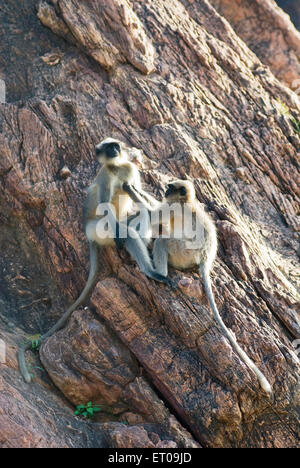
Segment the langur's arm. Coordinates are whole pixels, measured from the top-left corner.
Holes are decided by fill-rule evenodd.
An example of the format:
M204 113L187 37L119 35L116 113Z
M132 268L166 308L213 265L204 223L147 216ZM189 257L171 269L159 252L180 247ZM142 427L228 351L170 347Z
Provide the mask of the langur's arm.
M170 227L170 212L168 204L161 203L152 197L148 194L141 190L136 189L133 185L123 184L123 188L128 194L135 203L140 204L151 214L151 223L159 229L161 228L164 233L169 233Z
M99 203L99 187L97 183L93 183L88 189L87 191L87 195L84 202L83 207L83 215L84 223L86 224L89 220L94 219L95 219L96 215L97 208Z
M112 195L111 178L105 170L104 170L101 175L101 171L97 178L97 184L99 188L98 195L98 202L99 204L103 203L107 203L111 202L112 199Z
M148 211L153 211L158 206L159 202L153 197L152 196L141 189L137 189L134 185L130 185L126 183L123 184L123 189L130 197L135 203L143 205Z
M110 208L109 203L111 202L113 194L112 193L111 178L106 173L102 173L102 175L98 176L98 185L99 189L98 202L100 204L107 204L108 215L108 219L111 228L113 232L115 231L115 236L114 240L117 247L120 249L124 247L125 238L120 237L120 226L117 220L115 215Z

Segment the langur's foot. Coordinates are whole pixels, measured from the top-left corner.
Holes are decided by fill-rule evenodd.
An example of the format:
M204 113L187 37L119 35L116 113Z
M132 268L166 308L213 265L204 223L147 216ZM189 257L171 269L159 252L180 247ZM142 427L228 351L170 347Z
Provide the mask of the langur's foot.
M159 274L160 273L151 273L149 276L155 280L163 283L167 285L168 286L173 289L177 289L177 285L174 281L167 277Z
M171 289L176 290L178 289L178 283L173 280L172 280L168 278L167 277L167 281L164 283L168 285Z

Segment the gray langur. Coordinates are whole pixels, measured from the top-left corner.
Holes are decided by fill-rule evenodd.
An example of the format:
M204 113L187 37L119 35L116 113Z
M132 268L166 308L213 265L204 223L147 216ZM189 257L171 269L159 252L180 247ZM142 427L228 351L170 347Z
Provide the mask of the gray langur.
M141 271L150 278L174 287L173 282L163 275L155 271L150 258L147 246L151 239L151 226L148 212L144 209L144 213L134 214L128 218L128 214L133 211L133 203L130 197L123 189L123 183L129 184L141 194L147 205L153 208L157 205L157 201L147 193L142 190L140 174L135 164L129 161L127 151L120 141L108 138L96 146L96 155L99 161L103 164L93 184L89 187L84 205L84 216L85 232L90 246L90 269L87 282L80 296L67 310L56 324L36 341L41 343L64 326L70 316L78 307L82 305L90 293L96 281L98 270L98 246L113 246L124 247L137 263ZM20 372L27 383L31 383L31 376L26 366L25 351L32 347L32 342L27 342L19 347L18 357ZM98 214L98 207L104 204L114 207L114 213L108 207L109 226L99 223L104 215ZM139 222L137 228L132 227L132 223L139 215ZM119 235L122 227L123 231L124 238Z
M165 194L165 198L160 207L154 210L160 210L162 222L167 233L167 238L160 237L154 241L153 258L156 271L164 276L168 276L168 265L180 270L184 270L199 267L200 272L208 299L215 318L224 335L229 341L236 352L249 368L255 373L262 388L271 398L272 394L272 387L266 378L239 345L233 332L227 328L220 315L214 297L211 283L210 272L217 253L217 236L215 224L211 218L204 210L196 197L194 185L189 181L177 180L169 184ZM181 226L186 216L192 221L192 232L195 232L196 224L201 227L202 236L196 240L184 228L180 239L175 234L175 225L178 221ZM136 188L125 184L124 188L136 203L142 204L149 212L153 210ZM180 205L181 219L175 220L174 212L169 209L174 203ZM164 214L164 212L168 214L168 220Z

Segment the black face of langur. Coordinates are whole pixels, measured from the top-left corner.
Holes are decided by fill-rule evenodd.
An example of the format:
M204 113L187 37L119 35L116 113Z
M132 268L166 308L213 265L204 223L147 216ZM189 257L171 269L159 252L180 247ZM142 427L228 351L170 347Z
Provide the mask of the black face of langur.
M96 146L96 154L97 158L99 158L103 157L109 160L109 159L113 159L120 155L121 149L121 147L119 143L115 142L109 142L111 143L106 143L99 145Z
M187 192L186 188L183 186L177 186L173 184L169 184L168 187L168 188L165 193L165 198L167 199L171 199L173 198L179 200L177 199L182 199L184 200L186 198Z

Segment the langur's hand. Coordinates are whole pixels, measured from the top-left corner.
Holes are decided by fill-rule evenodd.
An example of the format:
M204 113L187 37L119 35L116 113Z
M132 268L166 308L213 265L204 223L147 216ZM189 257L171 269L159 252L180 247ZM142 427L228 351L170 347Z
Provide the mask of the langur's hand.
M125 182L124 184L123 182L123 189L130 197L134 202L138 204L141 203L141 195L136 189L134 186L129 184Z
M127 183L128 182L124 182L123 185L123 190L129 194L129 195L133 192L139 193L135 186Z
M123 190L129 194L130 194L133 189L133 186L130 185L126 182L124 182L123 185Z

